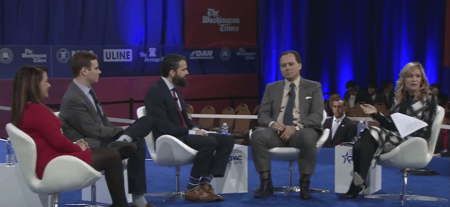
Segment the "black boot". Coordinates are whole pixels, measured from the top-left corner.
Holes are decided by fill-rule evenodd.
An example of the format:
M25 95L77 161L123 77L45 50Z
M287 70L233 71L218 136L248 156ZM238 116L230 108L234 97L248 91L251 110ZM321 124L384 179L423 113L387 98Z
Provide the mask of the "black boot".
M310 179L311 175L301 175L300 182L300 198L304 200L312 199L311 198L311 194L309 186L310 184Z
M260 182L259 189L254 193L254 197L257 198L264 198L269 196L273 194L274 191L270 173L269 173L265 177L263 172L260 177Z
M352 181L349 188L348 192L338 197L342 198L347 199L353 198L351 199L356 199L357 195L362 191L365 189L366 185L365 183L360 186L356 186L352 179Z

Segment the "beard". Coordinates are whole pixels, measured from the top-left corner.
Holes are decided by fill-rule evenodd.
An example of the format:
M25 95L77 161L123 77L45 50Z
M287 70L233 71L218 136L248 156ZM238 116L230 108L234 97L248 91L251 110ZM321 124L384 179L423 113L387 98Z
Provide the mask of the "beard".
M182 87L186 87L187 83L187 82L185 78L186 77L181 77L177 75L175 75L173 79L173 83L177 86Z

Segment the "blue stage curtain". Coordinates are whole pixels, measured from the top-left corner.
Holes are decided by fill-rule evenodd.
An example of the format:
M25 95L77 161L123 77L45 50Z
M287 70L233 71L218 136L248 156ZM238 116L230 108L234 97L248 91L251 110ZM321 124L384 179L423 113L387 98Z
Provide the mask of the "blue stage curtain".
M49 0L24 0L18 1L0 0L0 45L182 45L183 5L183 0L135 0L131 1L125 0Z
M301 73L302 77L321 82L324 93L332 93L336 92L343 96L345 89L345 82L352 79L360 86L365 88L369 82L378 83L382 80L391 80L394 84L402 67L408 62L417 61L423 64L430 84L434 82L444 82L449 80L441 75L444 71L442 64L443 29L445 8L445 0L437 0L433 1L425 0L322 0L299 1L259 0L258 5L258 17L259 27L258 38L260 49L260 96L264 91L265 85L276 80L283 79L279 70L278 61L280 55L283 51L291 49L297 50L302 57L303 67Z

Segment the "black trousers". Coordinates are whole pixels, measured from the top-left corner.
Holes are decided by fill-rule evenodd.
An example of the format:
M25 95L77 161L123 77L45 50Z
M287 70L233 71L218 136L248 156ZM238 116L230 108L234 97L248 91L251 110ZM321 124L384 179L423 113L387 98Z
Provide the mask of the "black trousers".
M192 135L185 135L177 138L187 145L192 148L198 151L193 161L193 164L190 175L195 178L211 174L215 177L223 177L229 160L229 157L233 149L234 145L234 140L230 136L219 134L209 134L208 136Z
M106 147L110 143L118 139L122 135L127 135L131 137L137 146L137 151L133 155L129 157L127 166L128 180L128 187L129 193L134 194L144 194L147 192L146 187L145 160L145 142L144 138L148 135L153 128L153 124L152 119L148 116L143 116L131 125L123 132L116 135L114 139L104 140L101 141L100 147Z
M378 144L370 133L370 131L366 129L361 133L361 139L356 142L355 143L353 147L353 163L354 171L358 173L364 180L367 178L368 172L370 168L372 160L376 151L378 147Z

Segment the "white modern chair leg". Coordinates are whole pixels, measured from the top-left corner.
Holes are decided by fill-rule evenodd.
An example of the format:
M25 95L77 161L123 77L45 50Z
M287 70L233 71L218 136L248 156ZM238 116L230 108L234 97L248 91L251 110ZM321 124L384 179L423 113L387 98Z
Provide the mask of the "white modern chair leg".
M65 206L81 206L98 207L102 207L102 205L97 205L96 200L96 183L93 183L91 186L91 203L89 204L83 203L85 204L65 204Z
M59 194L57 193L53 195L53 205L54 207L58 207L59 205Z
M180 191L180 177L179 173L180 169L180 166L176 166L175 169L176 173L175 174L175 192L171 192L155 193L151 193L145 194L145 196L156 197L166 197L163 201L164 203L169 200L177 198L185 198L184 191Z

